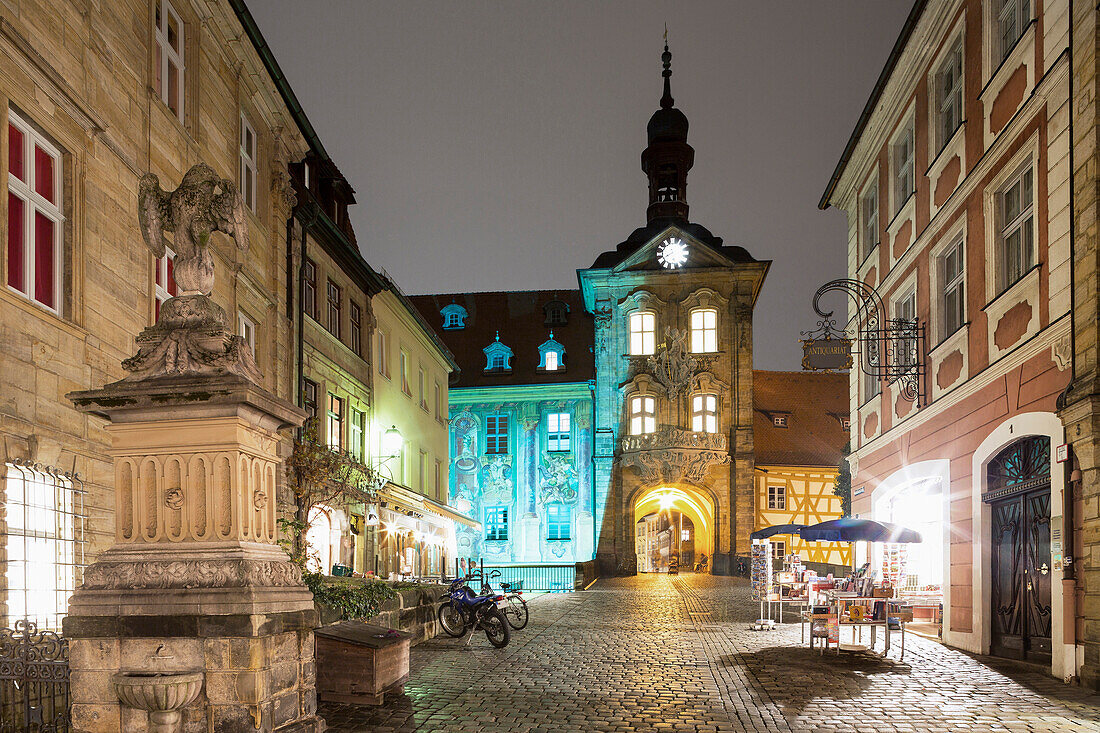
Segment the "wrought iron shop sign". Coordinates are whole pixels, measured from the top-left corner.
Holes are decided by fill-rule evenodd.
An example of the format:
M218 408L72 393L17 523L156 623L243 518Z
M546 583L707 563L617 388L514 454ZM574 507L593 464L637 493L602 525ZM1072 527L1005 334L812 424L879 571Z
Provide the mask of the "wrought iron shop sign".
M803 350L802 368L805 370L820 371L844 370L852 368L851 340L847 338L836 338L828 337L823 338L802 340Z

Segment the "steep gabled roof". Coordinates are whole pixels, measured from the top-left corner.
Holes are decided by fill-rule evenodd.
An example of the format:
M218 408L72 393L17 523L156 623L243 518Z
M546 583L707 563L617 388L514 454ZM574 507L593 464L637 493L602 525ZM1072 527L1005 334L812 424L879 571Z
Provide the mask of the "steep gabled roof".
M629 237L614 249L602 253L598 256L589 269L612 269L670 226L675 226L733 262L757 262L743 247L723 244L722 238L714 235L706 228L701 225L673 218L659 218L633 231Z
M592 317L586 313L578 290L535 290L410 296L411 301L452 352L461 370L452 388L515 385L555 384L583 382L595 378L593 346L594 332ZM510 372L486 373L485 347L495 342L498 331L501 342L514 351ZM539 346L548 340L552 330L555 340L563 344L565 369L554 371L539 371ZM440 310L452 302L462 306L468 313L463 329L444 329ZM568 306L567 324L545 325L544 305L556 300Z
M849 379L846 373L789 372L754 370L754 433L755 461L758 466L811 466L835 468L839 466L844 447L850 441L850 433L844 430L840 420L849 416ZM776 415L786 415L788 427L778 427L773 423Z

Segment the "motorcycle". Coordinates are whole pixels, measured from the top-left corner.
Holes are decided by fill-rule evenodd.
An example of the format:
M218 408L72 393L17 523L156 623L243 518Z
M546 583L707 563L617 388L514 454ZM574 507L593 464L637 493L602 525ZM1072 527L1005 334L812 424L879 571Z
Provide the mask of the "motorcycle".
M477 594L468 586L466 578L457 578L450 583L448 592L439 597L444 602L439 605L437 615L441 628L451 637L458 638L470 631L472 641L472 631L483 630L489 643L498 648L506 647L510 640L510 627L500 606L507 603L503 595L482 596Z

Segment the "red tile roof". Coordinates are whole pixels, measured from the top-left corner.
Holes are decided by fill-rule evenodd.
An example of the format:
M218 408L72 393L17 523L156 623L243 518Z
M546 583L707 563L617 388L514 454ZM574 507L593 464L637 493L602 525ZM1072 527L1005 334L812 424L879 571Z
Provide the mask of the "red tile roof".
M451 387L470 387L567 383L583 382L595 378L593 346L594 340L593 319L585 311L580 290L535 290L410 296L410 299L452 352L461 370ZM483 349L493 343L499 330L500 342L513 350L510 371L502 373L485 373L486 357ZM550 338L551 330L555 340L563 345L565 369L551 372L538 371L539 359L538 347ZM463 329L443 329L440 310L453 302L461 306L469 313ZM544 305L555 300L565 303L568 308L566 325L544 326Z
M849 379L847 373L789 372L755 370L754 375L754 442L757 465L838 467L844 447L850 439L850 433L842 428L841 419L849 415ZM787 415L787 427L778 427L773 423L776 415Z

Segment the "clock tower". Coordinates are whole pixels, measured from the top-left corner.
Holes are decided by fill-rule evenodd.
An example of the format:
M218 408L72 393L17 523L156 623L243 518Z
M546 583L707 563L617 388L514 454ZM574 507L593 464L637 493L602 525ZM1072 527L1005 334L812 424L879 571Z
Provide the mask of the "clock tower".
M770 262L754 259L743 247L728 245L706 228L688 220L687 175L694 162L694 149L687 143L688 119L674 104L671 89L671 54L666 44L662 57L663 95L647 126L647 145L640 159L650 187L646 223L613 249L600 254L589 268L578 271L584 306L594 317L594 513L597 561L603 574L621 574L654 569L649 544L657 536L665 568L674 556L685 566L706 555L715 574L735 572L738 557L747 557L754 520L753 495L752 312Z

